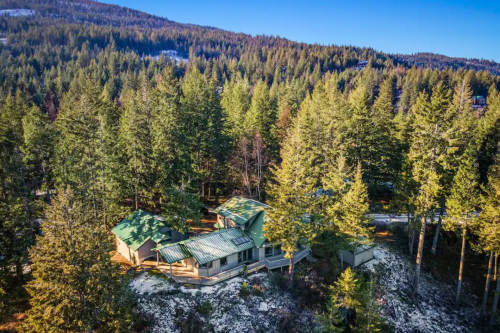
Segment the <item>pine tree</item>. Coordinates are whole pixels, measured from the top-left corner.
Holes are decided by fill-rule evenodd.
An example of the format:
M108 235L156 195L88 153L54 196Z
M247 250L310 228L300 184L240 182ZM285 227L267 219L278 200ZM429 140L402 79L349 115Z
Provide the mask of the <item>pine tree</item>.
M151 126L152 151L154 155L154 159L158 168L158 177L156 177L158 184L155 185L159 190L169 186L173 183L177 183L182 177L187 177L191 166L183 162L190 159L185 154L187 153L185 144L183 143L185 139L179 122L180 97L181 93L178 82L174 79L172 68L168 66L155 78L157 88L153 90L153 103L154 105L152 115L153 120Z
M34 242L34 231L35 227L34 220L39 214L38 206L35 201L34 194L37 189L34 185L35 182L31 180L24 164L25 157L22 149L24 138L22 119L27 111L27 106L18 93L16 96L8 95L3 104L0 104L0 223L0 252L4 258L0 262L0 278L7 279L12 268L15 267L16 279L21 282L24 276L23 271L23 266L28 254L27 250Z
M213 91L205 76L200 73L196 66L191 66L182 83L181 111L180 122L182 126L181 129L185 136L185 141L187 145L187 150L190 154L189 159L191 163L191 174L190 178L197 182L201 195L203 185L202 180L206 172L203 168L202 163L204 157L208 155L209 143L208 144L211 113L210 108L210 99Z
M43 236L39 236L36 245L29 251L32 262L33 280L28 283L27 288L32 297L30 301L31 307L23 324L22 331L29 332L91 332L108 332L125 330L130 327L132 320L130 297L126 284L119 272L118 266L111 262L109 252L114 249L112 237L104 230L102 221L87 212L93 209L90 204L76 199L70 188L66 190L60 190L57 197L52 200L52 205L47 208L46 216L42 223Z
M332 299L340 309L341 314L347 326L350 326L350 322L353 322L352 318L355 317L356 310L361 304L359 297L360 287L360 283L356 276L355 271L354 273L349 266L347 269L343 271L338 279L330 289L332 295Z
M124 110L120 120L119 140L127 162L128 170L126 181L129 193L133 195L134 208L138 209L140 204L152 204L155 195L154 190L157 182L155 177L158 175L154 161L152 133L151 126L152 119L151 110L154 105L151 100L152 98L149 83L144 74L141 79L141 88L135 93L130 91L124 97Z
M50 190L53 186L52 167L52 160L54 156L55 129L47 114L42 114L38 108L31 108L28 112L22 119L24 142L22 149L24 156L24 162L27 167L30 177L34 183L32 187L46 191L46 200L50 204Z
M269 147L270 151L277 151L277 140L273 135L277 117L275 102L270 96L269 89L265 81L260 81L255 85L250 108L245 117L245 133L251 137L257 133L260 133L264 141L264 144Z
M440 168L439 164L447 148L446 141L443 136L442 132L447 120L447 116L443 109L447 104L446 101L447 92L445 87L440 83L434 90L432 99L430 102L426 93L421 93L418 99L413 111L415 119L413 126L412 141L409 153L409 157L413 168L412 173L414 178L418 185L418 194L415 201L416 207L416 215L421 216L421 222L416 265L414 285L414 297L418 291L419 281L427 219L433 217L433 210L436 199L441 189L439 172Z
M120 157L116 148L119 119L118 112L99 86L91 78L82 78L74 84L62 103L62 108L55 124L58 132L58 140L56 150L56 162L61 167L55 168L56 182L59 186L72 186L75 195L85 200L91 201L95 216L102 210L104 214L103 222L108 226L124 212L119 205L124 196L124 185L125 171L123 167L125 161Z
M328 300L326 311L317 316L319 322L321 326L321 332L328 333L340 333L344 332L344 321L341 315L339 306L337 305L332 296L330 296Z
M500 209L497 207L500 207L500 167L497 160L497 162L491 169L488 178L488 184L485 189L485 193L482 197L482 211L480 216L481 220L481 228L479 228L479 235L482 247L484 251L497 254L500 253ZM492 309L489 320L488 327L488 332L492 332L492 327L494 322L500 294L500 279L497 279L497 284Z
M380 316L380 306L376 302L376 294L375 296L376 288L374 278L370 276L370 279L359 291L360 306L356 308L356 325L353 330L354 332L365 333L380 332L385 323Z
M247 79L242 77L239 72L225 83L222 95L221 104L229 124L229 131L234 141L237 141L245 132L245 126L244 126L246 114L249 110L251 101L250 86Z
M207 142L208 140L207 154L207 158L210 170L209 184L208 185L210 194L212 178L214 185L215 203L218 204L219 192L219 183L226 166L225 162L229 154L230 144L230 139L226 116L221 107L220 90L218 83L214 78L210 82L210 90L209 105L210 115ZM259 192L258 198L260 201L260 190ZM262 173L265 171L261 168Z
M186 183L182 185L174 188L167 188L164 192L162 206L162 216L164 216L169 226L178 231L183 233L187 233L191 230L187 222L189 221L194 225L199 224L202 217L201 210L203 204L200 200L200 196L189 192Z
M311 195L316 190L313 177L308 173L312 163L305 158L307 148L302 137L301 129L302 124L300 114L296 120L294 126L281 151L282 164L273 172L274 182L270 186L269 193L271 197L268 218L264 225L264 232L267 239L271 242L281 243L281 247L285 253L285 257L290 259L289 273L293 278L293 256L298 243L302 240L311 240L315 237L315 233L321 224L317 205L317 199Z
M369 242L371 228L368 227L372 220L367 215L369 212L368 193L367 188L362 179L361 163L358 163L354 180L346 193L342 196L343 197L327 210L327 214L329 218L333 222L336 229L352 241L364 243Z
M462 284L463 269L464 267L467 231L474 219L474 212L478 204L478 200L479 195L476 166L474 151L469 150L464 157L454 179L451 194L447 201L448 212L446 220L444 220L446 229L450 229L461 228L462 245L458 283L456 298L456 306L458 306L460 301L460 295Z
M360 285L355 273L349 267L341 273L341 275L331 288L333 294L333 298L336 303L341 307L345 309L354 309L361 304L358 298L359 288L360 290Z

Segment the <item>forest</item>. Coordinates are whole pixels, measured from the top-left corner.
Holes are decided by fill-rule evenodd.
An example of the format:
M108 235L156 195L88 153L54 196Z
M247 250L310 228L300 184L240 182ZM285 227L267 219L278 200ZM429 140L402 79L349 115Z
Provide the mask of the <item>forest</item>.
M26 314L16 329L22 332L112 332L141 331L135 308L137 301L128 288L127 280L108 256L115 246L109 230L132 211L139 208L177 217L168 220L176 230L189 231L185 219L199 219L198 208L237 195L268 203L273 209L264 227L267 237L280 243L290 258L298 242L331 244L330 255L341 245L372 242L377 236L370 213L387 213L407 216L403 234L406 253L414 263L414 276L410 286L415 303L426 301L419 294L419 282L428 256L436 256L453 236L458 249L453 257L460 269L454 273L456 307L470 300L460 299L467 254L484 264L474 274L484 287L476 326L491 332L498 327L500 227L500 64L484 60L450 58L434 54L393 55L366 48L304 44L277 37L238 34L210 27L182 24L126 8L90 1L0 0L0 9L33 9L33 16L0 16L0 114L0 324L18 311ZM395 331L385 321L373 299L373 280L348 269L337 273L318 301L318 329L325 332L362 332ZM488 105L473 105L473 96L485 96ZM164 50L177 51L183 59L170 58ZM179 212L179 206L187 201L193 209ZM290 268L288 280L298 279ZM359 68L357 63L367 60L367 67ZM332 266L339 263L335 255L331 255Z

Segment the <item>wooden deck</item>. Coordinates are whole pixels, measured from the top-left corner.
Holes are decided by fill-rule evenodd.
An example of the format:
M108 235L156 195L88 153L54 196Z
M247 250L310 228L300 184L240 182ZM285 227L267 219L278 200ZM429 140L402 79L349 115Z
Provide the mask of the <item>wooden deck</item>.
M139 270L144 269L150 269L155 268L160 270L165 276L170 277L176 282L184 284L207 285L212 285L224 281L233 277L242 275L246 267L248 274L266 268L269 270L288 266L290 261L282 257L271 257L260 261L245 265L241 265L231 269L209 277L200 277L190 268L185 266L181 263L171 264L160 262L158 266L156 260L147 260L137 267ZM124 275L130 268L134 267L132 263L126 259L119 253L115 251L111 260L122 265ZM304 249L295 253L294 260L294 265L310 254L310 249Z

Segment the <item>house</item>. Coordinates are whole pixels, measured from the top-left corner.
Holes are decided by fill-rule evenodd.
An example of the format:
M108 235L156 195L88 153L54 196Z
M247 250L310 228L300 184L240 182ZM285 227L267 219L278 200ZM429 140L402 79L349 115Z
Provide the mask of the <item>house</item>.
M153 250L158 247L164 246L167 244L184 240L189 236L171 229L166 225L165 218L139 209L131 214L129 217L123 220L115 227L110 231L115 235L117 247L117 251L124 257L135 265L141 264L146 259L158 255Z
M487 106L486 102L486 98L483 96L473 96L472 99L472 106L474 109L483 108Z
M273 244L268 242L263 232L263 226L266 219L266 210L270 207L255 200L239 197L234 197L214 210L217 214L217 231L195 237L175 243L166 245L158 249L163 261L170 265L165 269L175 281L205 284L219 282L245 271L252 271L264 268L271 269L289 266L290 260L285 258L279 244ZM299 244L293 260L294 264L306 257L310 253L310 249Z

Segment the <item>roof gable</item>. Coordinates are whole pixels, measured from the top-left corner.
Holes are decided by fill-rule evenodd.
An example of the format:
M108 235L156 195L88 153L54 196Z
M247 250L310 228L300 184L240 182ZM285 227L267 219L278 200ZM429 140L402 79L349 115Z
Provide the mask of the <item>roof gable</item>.
M265 210L268 206L264 204L254 200L241 197L233 197L222 205L214 210L217 214L221 215L230 219L239 225L245 224L247 221L256 215Z
M263 245L266 240L263 230L264 221L265 217L265 212L261 212L258 216L256 216L254 221L253 222L245 231L245 233L249 235L252 239L255 245L255 247L259 248Z
M166 226L165 222L156 219L152 213L143 211L139 209L131 214L111 230L117 237L123 241L134 251L144 244L147 240L151 239L157 243L165 238L159 234L160 229Z

